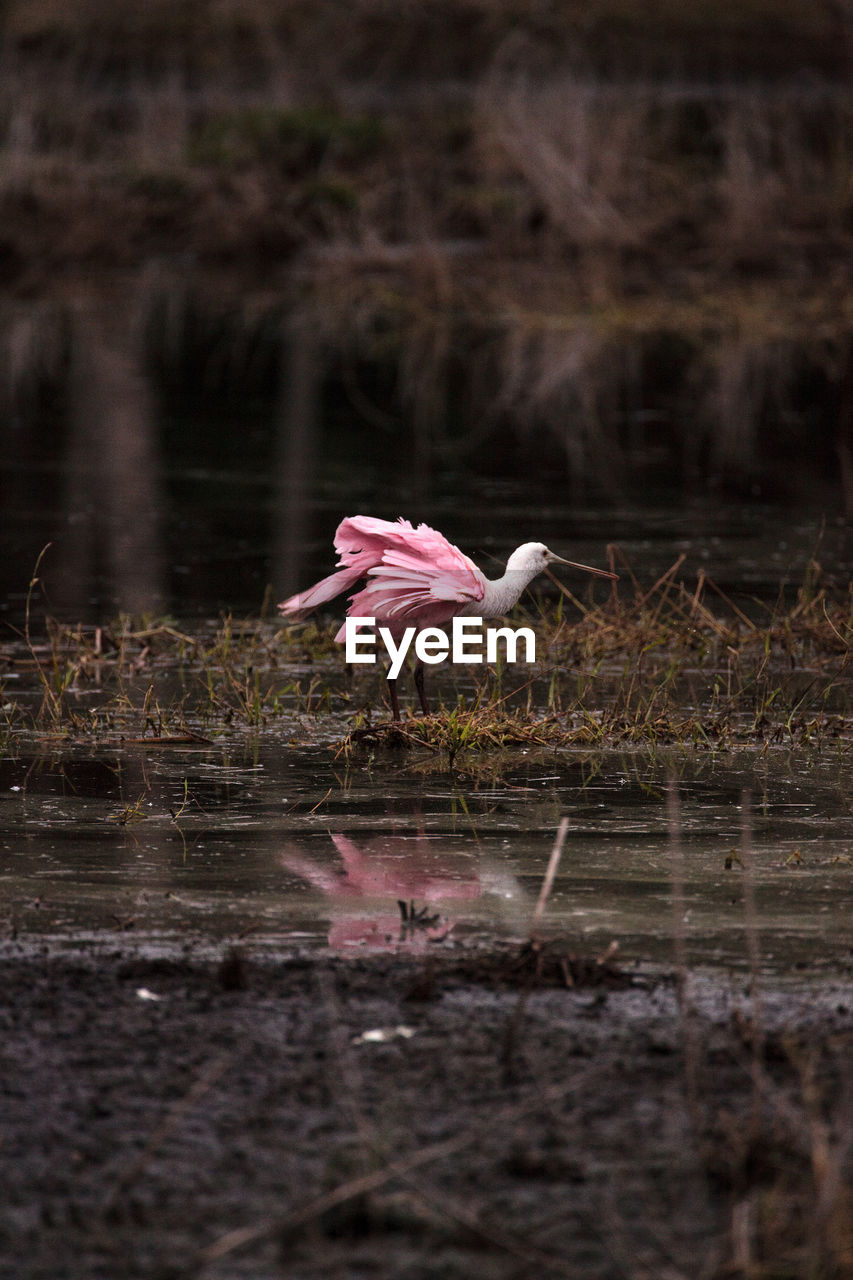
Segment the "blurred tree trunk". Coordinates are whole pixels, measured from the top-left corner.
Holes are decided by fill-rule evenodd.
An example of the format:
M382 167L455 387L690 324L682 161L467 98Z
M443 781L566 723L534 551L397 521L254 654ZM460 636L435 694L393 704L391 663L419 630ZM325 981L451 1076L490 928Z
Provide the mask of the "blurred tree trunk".
M302 569L306 558L311 487L320 428L320 398L322 382L319 338L310 320L304 318L290 326L283 342L281 375L276 418L277 442L276 511L274 525L274 580L282 595L291 595L305 584Z
M103 304L79 306L73 313L69 389L70 410L66 514L69 528L60 550L62 571L59 595L64 605L76 607L82 616L92 612L87 600L96 581L113 607L133 615L162 609L168 597L161 529L162 499L159 450L149 382L144 371L140 316L135 312L120 312Z
M845 514L848 520L853 520L853 346L848 345L842 374L842 378L837 440L836 444L839 463L841 488Z

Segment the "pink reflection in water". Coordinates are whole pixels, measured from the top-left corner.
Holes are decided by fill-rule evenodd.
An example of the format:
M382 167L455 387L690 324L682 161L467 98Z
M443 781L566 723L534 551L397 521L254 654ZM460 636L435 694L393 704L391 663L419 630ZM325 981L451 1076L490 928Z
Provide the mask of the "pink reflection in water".
M439 916L437 908L442 902L479 899L484 894L477 863L463 855L436 848L437 843L422 836L377 836L357 844L346 835L329 833L343 865L343 871L336 871L325 862L294 851L281 855L281 865L325 894L332 916L327 940L332 948L363 946L392 950L402 943L419 952L448 935L454 921ZM416 911L427 919L415 922L402 920L399 902L413 903ZM390 899L387 905L383 902L374 913L367 914L363 908L372 899Z

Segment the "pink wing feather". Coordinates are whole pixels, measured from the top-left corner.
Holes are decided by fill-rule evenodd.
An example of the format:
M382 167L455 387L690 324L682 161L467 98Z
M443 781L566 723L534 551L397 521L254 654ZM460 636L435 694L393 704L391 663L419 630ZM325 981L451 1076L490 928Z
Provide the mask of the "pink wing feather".
M283 614L300 615L352 588L360 579L368 579L363 589L351 598L348 614L355 616L374 616L379 623L400 631L407 625L440 625L458 613L458 606L483 599L485 578L475 564L440 533L423 523L414 528L406 519L390 522L364 515L344 518L335 534L335 547L339 554L339 569L305 592L295 595L278 606ZM341 643L345 635L343 626L335 638Z

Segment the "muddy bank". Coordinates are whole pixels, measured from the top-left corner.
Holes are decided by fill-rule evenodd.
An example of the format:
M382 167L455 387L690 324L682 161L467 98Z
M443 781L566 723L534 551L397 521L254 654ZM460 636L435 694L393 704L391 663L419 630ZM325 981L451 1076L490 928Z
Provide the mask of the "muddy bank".
M0 1276L9 1278L353 1276L502 1277L550 1274L595 1276L766 1274L765 1266L785 1267L785 1274L853 1275L848 1153L853 990L850 979L825 980L819 990L764 990L757 1011L741 978L691 979L692 1014L685 1027L670 977L548 964L541 979L511 951L337 959L321 957L151 959L134 950L44 952L7 943L2 956L0 1083L2 1094Z

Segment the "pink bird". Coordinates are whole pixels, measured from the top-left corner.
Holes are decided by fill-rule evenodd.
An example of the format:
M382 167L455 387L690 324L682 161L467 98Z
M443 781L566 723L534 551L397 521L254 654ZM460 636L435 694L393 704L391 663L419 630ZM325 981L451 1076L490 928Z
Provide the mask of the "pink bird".
M422 522L416 527L402 517L395 522L359 515L343 519L335 533L334 544L339 557L337 570L307 590L296 594L277 606L283 615L300 616L365 581L363 588L351 597L348 617L371 616L398 640L408 625L420 628L441 626L457 616L498 617L508 614L532 579L555 562L613 580L616 574L563 559L538 542L523 543L510 555L503 577L490 581L470 559L440 533ZM423 685L423 664L417 663L414 677L424 715L429 713ZM395 678L388 681L395 721L400 718ZM345 640L345 623L334 638L339 644Z

